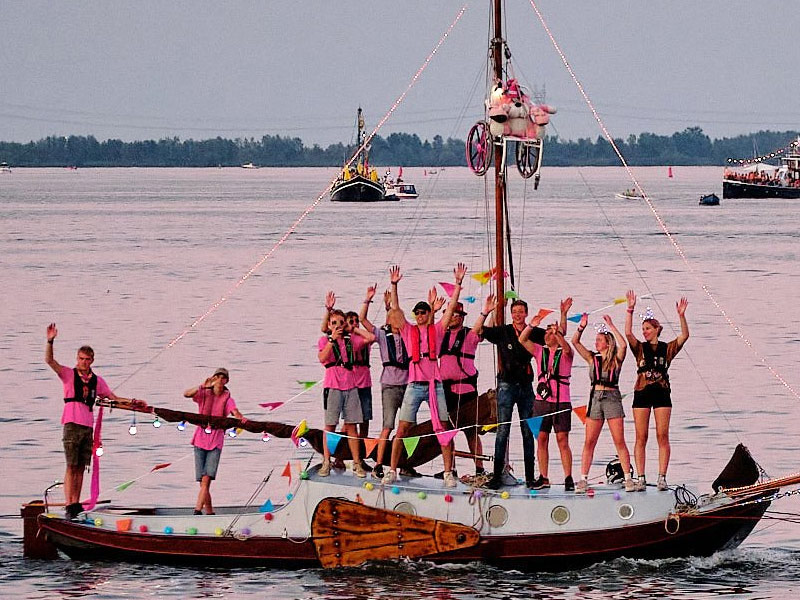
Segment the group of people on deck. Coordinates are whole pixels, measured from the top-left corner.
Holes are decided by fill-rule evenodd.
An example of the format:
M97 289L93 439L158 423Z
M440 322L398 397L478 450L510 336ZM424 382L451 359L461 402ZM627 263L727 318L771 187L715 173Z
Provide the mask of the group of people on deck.
M341 420L352 456L354 476L365 478L370 469L361 455L361 439L368 437L373 411L369 362L370 346L377 342L382 362L381 383L382 424L375 460L374 475L387 485L396 482L404 448L403 440L415 424L421 404L428 402L434 432L452 430L459 410L478 397L475 353L482 339L496 346L499 358L497 378L497 421L493 467L485 487L495 490L516 479L508 480L508 444L515 405L521 430L526 484L531 489L549 488L549 437L554 431L564 475L564 490L585 493L589 487L589 472L603 424L607 423L623 470L625 491L645 491L646 446L653 413L659 450L657 489L667 490L666 475L670 457L669 426L672 406L668 368L690 335L685 313L689 302L683 297L675 304L680 323L680 334L668 343L658 340L663 326L649 314L642 320L642 342L632 333L636 294L628 290L624 337L607 314L596 335L594 351L580 341L589 319L584 312L570 342L566 341L567 314L572 305L571 297L561 301L559 322L542 327L539 313L528 321L528 305L521 299L512 300L510 325L485 325L488 318L499 306L496 297L490 294L471 329L464 326L464 305L458 300L467 267L460 262L454 270L454 284L449 303L432 288L426 301L417 301L412 310L413 320L409 322L399 304L398 285L403 276L398 266L390 267L390 288L384 293L385 323L378 327L367 319L378 285L369 286L359 314L335 309L335 293L327 293L318 356L325 369L323 400L326 432L335 432ZM588 363L592 394L586 411L586 429L578 482L572 477L573 458L569 440L572 422L570 379L575 352ZM624 436L624 412L619 381L628 346L635 357L637 371L633 403L636 436L634 455L637 478L633 478L630 455ZM485 474L478 423L463 429L478 475ZM444 470L437 474L448 488L457 485L452 441L442 445ZM317 474L327 478L333 468L346 468L331 456L329 445L324 443L324 458ZM536 434L529 425L531 417L540 424ZM438 321L434 315L444 307L444 312ZM390 435L396 427L396 434L390 446ZM535 458L538 449L538 477Z

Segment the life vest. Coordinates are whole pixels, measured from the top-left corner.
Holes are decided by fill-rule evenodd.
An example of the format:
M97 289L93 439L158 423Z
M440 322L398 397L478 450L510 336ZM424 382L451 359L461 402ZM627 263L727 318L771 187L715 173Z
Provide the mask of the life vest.
M562 375L558 373L559 365L563 350L560 347L555 350L553 361L552 368L549 367L550 351L549 347L543 345L542 349L541 360L539 367L538 380L540 384L544 383L549 385L550 380L556 381L556 400L560 398L561 385L569 385L570 379L570 375Z
M451 329L446 329L439 352L440 357L448 355L455 356L458 365L460 369L466 376L462 379L450 383L470 383L477 386L477 372L473 375L468 374L461 361L464 359L475 360L475 355L464 352L463 347L469 330L462 326L456 334L453 344L450 346Z
M649 342L642 343L642 358L639 362L638 366L637 373L644 374L648 384L663 380L669 385L668 369L669 365L667 358L667 350L668 346L666 342L659 341L654 351L652 346Z
M619 388L619 377L620 373L617 368L612 368L611 371L603 371L603 358L601 353L595 353L593 356L593 364L590 373L590 379L592 387L599 385L611 388Z
M427 329L428 344L429 350L425 353L421 353L421 338L420 327L416 325L411 328L411 340L412 350L411 361L418 364L422 357L426 357L433 361L437 360L436 349L436 332L434 324L428 324Z
M88 381L84 381L76 368L73 368L74 380L74 397L68 398L64 398L64 403L73 402L77 402L85 404L91 411L96 400L97 381L99 381L93 371Z
M337 340L333 340L330 335L328 337L329 341L333 344L334 362L325 364L325 369L337 366L343 367L351 371L355 362L353 349L351 339L349 335L345 335L344 338L346 352L346 356L342 356L340 346Z
M366 343L362 349L355 353L354 357L353 366L363 366L368 367L370 366L369 359L369 345Z
M390 325L386 325L380 328L384 332L386 340L386 356L382 356L383 360L383 367L389 366L404 370L408 370L409 366L409 358L406 351L405 346L401 338L395 336ZM400 352L399 357L397 351L397 340L400 339Z

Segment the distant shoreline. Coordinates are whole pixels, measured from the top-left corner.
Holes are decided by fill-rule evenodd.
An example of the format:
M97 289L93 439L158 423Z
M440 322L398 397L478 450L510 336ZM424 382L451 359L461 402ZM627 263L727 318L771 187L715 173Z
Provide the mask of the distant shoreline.
M250 163L258 167L340 167L352 154L356 147L339 143L323 148L318 145L307 147L300 138L264 135L259 141L254 138L190 140L175 138L126 142L116 139L99 141L93 136L53 136L25 143L0 141L0 161L13 167L190 167L194 168L237 167ZM668 136L645 133L614 140L630 166L723 166L728 158L749 158L757 154L765 155L785 146L799 135L797 131L760 131L731 138L711 139L698 127L691 127ZM394 133L387 137L375 136L371 142L370 159L373 166L380 169L390 166L421 167L445 167L466 166L464 140L436 136L431 140L422 140L416 134ZM619 166L620 162L610 143L605 138L570 140L562 140L555 136L546 136L544 143L543 165L548 166ZM513 162L513 150L508 160Z

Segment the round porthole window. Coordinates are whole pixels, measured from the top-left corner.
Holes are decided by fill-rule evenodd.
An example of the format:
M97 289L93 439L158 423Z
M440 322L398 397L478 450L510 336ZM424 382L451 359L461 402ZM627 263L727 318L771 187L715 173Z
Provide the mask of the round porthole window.
M508 513L507 509L499 505L493 505L487 510L486 517L490 525L495 528L499 528L505 525L508 520Z
M395 506L393 510L400 513L411 515L417 515L416 510L412 504L408 502L400 502Z
M556 506L551 512L551 518L554 523L558 525L564 525L569 521L570 517L570 513L568 509L564 506Z
M634 508L629 504L623 504L618 507L618 513L620 518L624 520L628 520L632 518L634 514Z

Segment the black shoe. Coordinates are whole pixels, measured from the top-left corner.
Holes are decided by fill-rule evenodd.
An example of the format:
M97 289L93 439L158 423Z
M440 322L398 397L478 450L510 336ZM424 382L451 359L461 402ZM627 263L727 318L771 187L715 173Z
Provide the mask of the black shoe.
M75 503L71 503L65 507L65 518L68 520L75 520L82 511L83 513L83 508L82 503L79 502Z
M400 471L400 475L405 477L409 477L416 478L424 476L412 468L401 468Z
M193 515L201 515L203 514L201 510L194 509L193 511Z
M503 485L502 478L495 475L485 484L485 487L489 489L496 490L500 489Z
M482 467L476 467L475 474L477 476L485 475L486 474L486 470Z
M564 484L564 488L565 492L573 492L575 489L575 485L572 476L566 476Z
M373 471L373 467L372 467L362 460L360 464L364 471L368 473Z
M384 472L384 468L382 464L376 464L376 465L373 470L373 476L379 479L383 478L385 474Z
M441 471L437 473L432 476L436 479L443 479L445 471ZM458 478L458 476L457 471L453 468L452 473L454 477Z
M549 488L550 484L549 479L540 475L539 477L534 480L531 484L528 484L529 489L537 490Z

